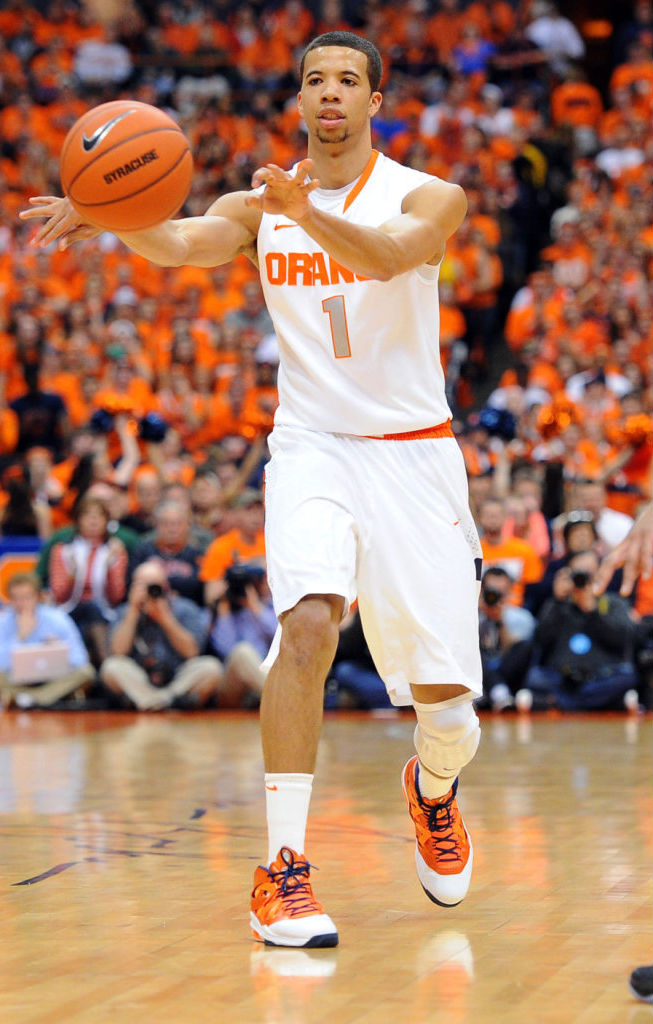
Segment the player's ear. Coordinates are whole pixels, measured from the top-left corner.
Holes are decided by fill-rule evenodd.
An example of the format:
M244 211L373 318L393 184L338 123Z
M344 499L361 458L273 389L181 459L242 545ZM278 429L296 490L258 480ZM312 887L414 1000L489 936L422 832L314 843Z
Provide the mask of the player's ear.
M377 91L372 93L370 99L369 112L370 110L370 117L373 117L377 113L381 106L383 97L381 93Z
M299 113L303 116L303 110L302 95L300 91L297 95L297 104Z

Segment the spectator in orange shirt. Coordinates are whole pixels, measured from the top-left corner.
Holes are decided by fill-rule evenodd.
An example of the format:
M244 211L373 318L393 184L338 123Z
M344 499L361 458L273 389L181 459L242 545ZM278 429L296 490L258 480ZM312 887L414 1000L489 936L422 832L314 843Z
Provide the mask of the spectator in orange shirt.
M509 574L513 582L511 602L523 606L527 587L540 579L543 572L542 562L534 548L525 540L515 537L506 540L503 536L506 515L505 504L500 499L492 498L483 503L479 512L479 521L484 568L499 566Z
M502 533L505 540L515 537L520 538L528 542L545 564L549 556L551 547L549 534L545 518L539 509L531 509L523 498L515 493L507 497L505 506L507 514Z
M224 597L227 587L225 575L228 568L239 563L263 562L265 555L263 498L261 492L251 489L245 489L235 503L237 511L237 525L227 533L217 538L209 547L204 557L200 571L200 578L204 583L204 600L206 605L210 605Z
M132 360L120 355L108 368L108 383L95 396L95 409L104 409L110 413L127 413L139 418L143 417L152 407L153 398L150 386L147 382L137 375Z
M187 369L183 364L173 362L167 375L167 382L161 387L153 398L153 409L172 427L178 432L183 446L190 451L197 449L197 431L201 429L207 418L205 403L201 395L193 390Z
M586 80L584 74L577 68L567 74L565 81L553 89L550 96L551 114L553 123L557 125L570 125L574 128L583 127L597 129L603 110L603 105L600 92Z
M610 90L626 87L633 87L638 95L650 97L651 91L653 91L653 59L651 53L651 48L644 39L634 39L628 47L626 61L615 68L609 82Z

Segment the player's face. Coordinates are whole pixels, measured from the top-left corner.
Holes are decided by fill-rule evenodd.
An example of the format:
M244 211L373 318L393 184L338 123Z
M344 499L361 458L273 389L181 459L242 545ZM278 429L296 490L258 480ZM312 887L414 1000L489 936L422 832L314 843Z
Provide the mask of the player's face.
M381 106L381 93L371 93L367 70L367 57L362 52L345 47L326 46L310 51L305 60L302 90L298 97L299 108L305 119L310 134L324 144L342 144L349 138L358 136L368 125L370 119Z

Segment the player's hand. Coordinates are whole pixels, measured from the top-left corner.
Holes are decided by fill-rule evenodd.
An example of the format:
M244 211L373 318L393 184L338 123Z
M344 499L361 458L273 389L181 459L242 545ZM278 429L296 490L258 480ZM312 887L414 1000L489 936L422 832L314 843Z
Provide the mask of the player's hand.
M29 198L30 208L19 212L19 217L24 220L48 218L31 241L32 245L43 248L59 239L59 248L64 249L72 242L98 237L102 230L85 223L66 197L38 196Z
M308 197L319 185L319 181L315 179L309 180L309 175L314 166L311 160L303 160L298 164L295 175L283 170L275 164L270 164L256 170L252 178L252 187L255 189L263 185L267 186L261 194L253 194L247 197L246 204L269 214L282 214L291 220L298 221L305 216L311 205Z
M594 594L603 593L615 571L623 565L624 571L620 594L627 597L632 591L636 580L640 574L648 579L653 571L653 501L650 501L640 514L627 537L610 552L601 564L594 581Z

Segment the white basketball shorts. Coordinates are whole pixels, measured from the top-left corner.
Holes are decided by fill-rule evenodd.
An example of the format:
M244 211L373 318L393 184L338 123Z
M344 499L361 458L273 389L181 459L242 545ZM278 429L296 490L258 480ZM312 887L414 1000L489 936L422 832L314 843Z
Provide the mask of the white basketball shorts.
M271 459L266 468L266 546L269 581L278 617L308 594L341 594L349 606L357 597L364 631L376 667L394 704L411 704L410 684L462 685L479 695L482 691L477 610L482 551L468 505L466 471L458 443L451 437L410 440L384 440L323 433L300 428L276 427L270 438ZM265 663L269 668L278 654L278 634Z

